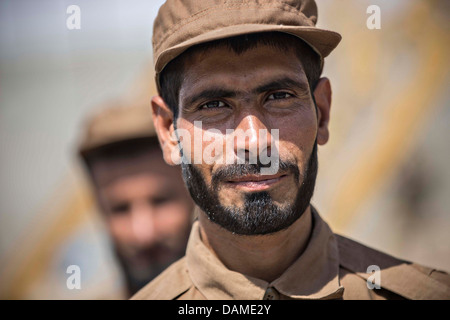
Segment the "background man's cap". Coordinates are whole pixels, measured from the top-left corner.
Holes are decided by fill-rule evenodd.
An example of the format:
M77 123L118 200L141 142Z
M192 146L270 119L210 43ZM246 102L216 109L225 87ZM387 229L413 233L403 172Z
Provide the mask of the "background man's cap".
M123 141L140 138L147 138L156 137L156 134L153 123L149 104L144 103L140 104L130 104L124 101L111 101L113 102L107 103L96 112L90 115L86 120L84 129L79 146L79 153L83 158L91 151L97 148L110 144Z
M167 0L161 7L154 23L153 34L153 45L156 82L159 89L159 74L168 63L190 47L202 43L245 34L263 32L284 32L298 37L308 44L315 51L320 55L322 63L324 58L337 46L341 39L340 34L328 30L320 29L315 26L317 21L317 7L314 0Z

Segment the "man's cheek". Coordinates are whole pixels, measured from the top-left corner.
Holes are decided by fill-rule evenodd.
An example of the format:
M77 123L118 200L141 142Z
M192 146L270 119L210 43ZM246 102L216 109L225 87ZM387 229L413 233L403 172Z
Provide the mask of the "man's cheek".
M260 162L264 165L270 165L269 167L265 167L261 168L261 175L272 175L276 174L279 170L280 156L280 148L279 129L271 129L269 137L267 132L260 132L259 155ZM270 151L267 145L270 138Z
M191 165L192 161L193 139L190 131L182 128L177 128L172 134L172 139L176 139L178 141L178 145L171 150L171 158L172 162L176 165L183 163Z
M223 135L221 131L217 129L209 129L204 131L198 132L197 129L194 139L195 139L194 146L195 160L195 164L218 165L227 163L226 159L227 147L226 149L227 140L225 135Z
M122 215L113 215L109 217L108 218L108 224L110 231L113 237L114 238L118 241L126 243L130 237L131 230L130 229L131 227L129 219L125 214Z

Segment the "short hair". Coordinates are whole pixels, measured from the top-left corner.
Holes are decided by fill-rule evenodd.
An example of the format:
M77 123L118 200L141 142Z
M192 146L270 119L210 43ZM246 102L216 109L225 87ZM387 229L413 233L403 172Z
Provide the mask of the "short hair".
M174 59L164 68L159 77L160 85L159 93L174 114L174 121L178 116L179 94L184 76L186 59L195 53L202 52L223 46L237 54L241 54L260 45L266 45L283 51L294 50L301 63L309 83L311 93L313 92L322 72L322 66L320 56L308 45L304 41L297 37L286 33L276 32L265 32L242 35L213 41L193 46Z

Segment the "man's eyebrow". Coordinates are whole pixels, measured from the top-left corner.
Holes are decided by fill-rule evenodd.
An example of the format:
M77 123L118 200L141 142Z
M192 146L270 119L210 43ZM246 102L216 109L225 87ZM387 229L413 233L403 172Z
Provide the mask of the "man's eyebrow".
M237 95L236 91L222 88L209 88L207 89L202 91L196 94L187 97L186 100L185 104L186 106L190 106L196 102L200 100L205 100L221 98L232 98L237 96Z
M194 104L200 100L206 100L222 98L233 98L241 94L241 92L233 90L220 87L215 88L209 88L191 96L188 96L185 100L185 106L188 107ZM278 79L272 80L268 82L258 86L252 90L252 93L257 94L263 93L272 90L287 88L298 88L302 90L308 91L309 86L307 82L298 81L289 77L283 77Z
M286 88L297 88L303 90L308 91L309 86L307 82L300 81L293 79L289 77L285 77L273 80L272 80L255 88L252 92L258 94L273 90L281 89Z

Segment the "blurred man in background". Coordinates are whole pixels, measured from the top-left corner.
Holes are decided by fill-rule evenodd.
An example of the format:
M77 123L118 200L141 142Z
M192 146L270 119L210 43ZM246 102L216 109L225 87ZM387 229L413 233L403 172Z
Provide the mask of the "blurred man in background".
M91 180L96 199L111 237L116 255L123 269L127 287L127 292L130 296L155 277L170 264L184 255L192 220L193 205L182 180L179 168L171 167L164 162L152 122L149 106L140 105L131 106L114 102L115 106L111 106L91 116L87 121L79 151Z

